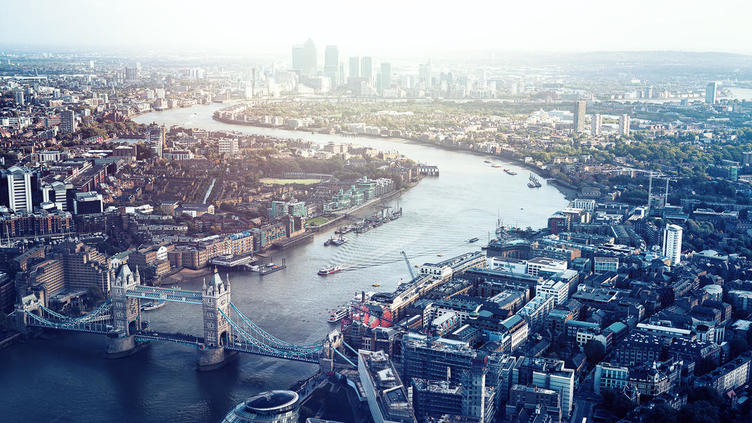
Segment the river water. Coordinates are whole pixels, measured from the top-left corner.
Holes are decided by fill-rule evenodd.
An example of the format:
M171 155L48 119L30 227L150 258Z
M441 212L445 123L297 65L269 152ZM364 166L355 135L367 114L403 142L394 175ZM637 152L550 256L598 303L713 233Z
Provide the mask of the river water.
M232 299L239 309L266 330L289 342L310 343L322 339L331 327L326 321L327 310L344 303L362 290L393 290L401 280L410 278L399 251L406 251L413 264L442 260L438 254L445 258L479 248L493 231L498 215L507 225L542 227L549 215L567 205L562 193L544 182L540 190L526 187L529 171L511 164L502 165L518 172L514 177L484 162L485 157L463 152L449 151L397 139L356 138L224 124L211 119L213 112L223 106L214 104L140 115L135 121L216 130L228 130L308 140L316 143L345 142L400 152L416 161L439 166L440 177L426 179L390 203L405 210L402 218L360 235L348 234L350 241L341 247L322 246L332 231L318 234L312 243L273 254L272 261L286 260L288 269L262 277L255 274L231 274ZM202 373L195 371L196 350L169 343L157 343L129 358L114 361L103 358L106 339L95 335L54 334L50 339L28 340L0 352L0 407L7 421L39 421L218 422L232 406L261 390L284 388L316 371L314 365L246 355L218 371ZM155 330L201 334L199 307L169 303L163 308L146 314ZM316 276L316 270L328 264L340 264L346 271L326 277ZM477 244L466 243L472 236L482 239ZM200 281L183 288L200 289Z

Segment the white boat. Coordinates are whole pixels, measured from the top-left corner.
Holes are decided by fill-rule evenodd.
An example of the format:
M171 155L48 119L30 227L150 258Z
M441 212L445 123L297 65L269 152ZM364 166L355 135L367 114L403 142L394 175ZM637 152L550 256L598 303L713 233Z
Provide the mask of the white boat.
M142 304L141 307L141 311L150 311L158 309L164 306L167 303L164 301L153 301L151 302Z
M334 323L338 322L342 319L347 316L348 312L349 311L347 307L344 306L334 310L331 310L327 321L330 323Z
M338 266L328 266L323 268L318 271L318 275L323 276L324 276L339 272L343 269L342 268Z

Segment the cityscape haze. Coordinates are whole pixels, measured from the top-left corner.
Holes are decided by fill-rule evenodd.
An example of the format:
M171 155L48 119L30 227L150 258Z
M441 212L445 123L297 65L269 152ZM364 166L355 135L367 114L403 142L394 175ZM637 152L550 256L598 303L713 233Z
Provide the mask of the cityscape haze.
M0 420L34 422L413 423L738 423L752 421L752 54L749 26L752 4L744 1L520 2L305 2L8 0L0 12Z

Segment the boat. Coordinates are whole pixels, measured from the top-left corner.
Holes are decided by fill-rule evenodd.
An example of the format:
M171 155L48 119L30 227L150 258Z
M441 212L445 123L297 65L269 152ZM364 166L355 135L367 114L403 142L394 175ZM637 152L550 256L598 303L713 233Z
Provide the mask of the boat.
M337 246L341 246L342 245L348 241L348 239L344 237L340 237L339 239L335 239L331 240L331 245Z
M440 253L436 255L439 257L443 257L443 254Z
M258 272L262 276L282 270L286 268L286 263L285 265L284 260L282 264L269 263L261 267Z
M318 275L322 276L326 276L335 273L342 271L342 267L336 266L330 265L332 266L327 266L323 268L322 268L318 271Z
M493 164L492 167L496 168L500 168L503 167L499 164Z
M324 242L324 246L327 246L332 245L334 240L331 238L329 239L328 240Z
M473 243L478 241L479 239L478 237L474 237L470 239L466 242L470 243Z
M150 311L158 309L164 306L167 303L164 301L151 301L153 302L146 303L141 305L141 311Z
M518 174L516 173L518 172L515 172L507 168L505 168L504 171L506 173L513 176Z
M539 188L542 186L538 179L534 176L531 174L530 173L529 180L529 181L527 185L530 188Z
M372 286L374 287L378 287L381 285L378 283L373 283Z
M491 161L489 160L484 160L484 163L491 163Z
M330 323L334 323L338 322L342 319L348 315L348 313L349 309L344 306L337 309L331 310L327 321Z

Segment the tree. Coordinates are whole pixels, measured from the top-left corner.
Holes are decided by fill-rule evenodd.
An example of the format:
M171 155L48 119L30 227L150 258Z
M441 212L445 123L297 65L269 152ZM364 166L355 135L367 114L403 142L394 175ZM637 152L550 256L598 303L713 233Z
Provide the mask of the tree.
M701 359L696 363L695 368L695 376L701 376L711 371L717 367L716 361L710 357L706 357Z
M666 404L662 403L658 404L647 412L645 423L677 423L678 412Z
M605 348L602 343L591 338L584 346L584 352L586 356L589 363L594 364L600 361L604 357L605 353Z
M635 406L635 405L630 399L620 392L613 390L606 390L602 392L602 401L601 403L602 407L612 413L620 419L625 417Z

